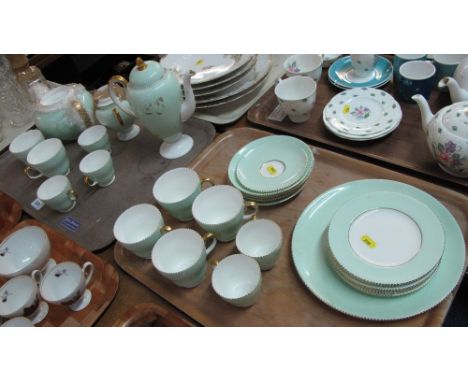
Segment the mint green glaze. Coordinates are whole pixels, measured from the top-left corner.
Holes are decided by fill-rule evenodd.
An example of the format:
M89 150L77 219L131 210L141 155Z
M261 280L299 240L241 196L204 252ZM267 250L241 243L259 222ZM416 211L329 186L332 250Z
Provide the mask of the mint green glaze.
M286 190L295 185L303 178L304 174L309 174L314 163L314 159L311 149L299 139L282 135L262 138L248 144L248 148L242 156L238 163L236 171L237 180L247 189L254 192L262 193L275 192L279 190ZM261 175L260 170L263 164L274 160L283 163L285 167L283 172L279 175L274 177L265 177Z
M62 140L75 140L86 127L78 116L70 118L70 113L77 113L72 110L71 104L68 108L47 112L35 111L35 123L39 130L43 133L46 138L58 138ZM94 104L92 95L87 91L85 90L78 93L75 99L80 102L86 110L91 119L94 114Z
M463 235L457 222L448 210L432 196L421 190L403 183L386 180L360 180L340 185L324 193L311 202L301 215L295 227L292 238L292 256L296 270L307 288L320 300L343 313L372 320L395 320L410 317L426 311L438 304L453 290L462 275L465 258L465 246ZM426 286L415 292L404 296L388 298L381 298L364 294L351 287L336 274L327 260L329 248L327 241L327 231L330 220L338 209L351 198L375 191L391 191L403 193L427 205L436 215L444 228L446 241L444 251L439 268Z
M168 142L173 142L179 139L182 131L181 108L183 100L182 90L179 82L172 72L168 71L158 80L162 68L157 62L147 61L148 66L145 70L139 71L136 67L132 70L129 83L127 89L127 95L131 108L137 117L147 129L160 138Z
M131 127L135 120L135 117L127 113L112 102L108 105L104 106L97 106L95 114L97 119L99 123L114 131L119 132L125 131L130 127ZM123 122L123 127L113 113L113 109L117 110ZM129 107L128 100L122 100L122 102L125 106Z
M394 192L378 192L376 193L368 193L359 197L351 199L348 203L338 210L331 220L328 232L329 243L333 254L338 263L354 276L373 283L392 284L401 284L411 282L429 273L439 261L444 248L445 240L443 228L434 213L424 204L412 197ZM419 227L422 235L421 247L417 255L404 264L394 267L388 267L378 266L365 261L355 254L350 244L348 237L350 228L355 219L365 212L380 208L388 208L402 212L414 220Z
M201 192L201 186L199 183L196 190L190 195L184 199L173 203L166 203L159 201L157 202L175 218L180 221L189 221L193 219L192 208L193 203L196 198Z

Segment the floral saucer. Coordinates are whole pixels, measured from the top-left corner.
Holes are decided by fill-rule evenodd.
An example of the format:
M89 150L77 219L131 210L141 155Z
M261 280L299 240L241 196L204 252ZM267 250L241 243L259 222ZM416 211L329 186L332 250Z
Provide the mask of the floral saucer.
M343 91L332 98L325 107L323 113L323 119L326 126L333 134L346 139L357 140L367 140L379 138L390 133L398 127L402 118L402 111L397 101L388 93L384 91L371 88L357 88Z
M342 89L346 89L364 87L373 87L375 88L383 86L391 80L393 71L391 62L381 56L377 56L373 72L371 77L362 79L356 76L353 69L350 56L346 56L335 61L330 67L328 71L328 77L330 82L335 86Z

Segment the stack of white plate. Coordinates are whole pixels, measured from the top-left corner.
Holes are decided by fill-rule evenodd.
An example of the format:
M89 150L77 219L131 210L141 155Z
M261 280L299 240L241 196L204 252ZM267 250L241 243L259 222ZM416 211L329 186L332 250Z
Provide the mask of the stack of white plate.
M401 121L402 117L402 111L397 101L388 93L384 91L372 88L356 88L343 91L333 97L325 107L323 113L323 120L327 128L334 134L342 138L351 140L362 141L377 139L389 134L397 128Z
M445 245L444 229L437 217L429 207L414 198L401 193L383 191L364 194L349 201L339 208L331 220L328 231L328 237L330 250L327 255L332 268L349 285L367 294L385 297L392 297L412 293L427 284L439 267Z
M171 54L164 56L161 60L161 64L166 68L171 69L180 74L192 71L195 73L192 77L191 81L196 101L197 109L205 109L220 106L236 101L249 94L260 86L266 78L270 71L272 66L272 61L270 55L214 54L199 54L183 55Z
M309 147L299 139L287 136L278 135L261 138L251 142L245 146L234 155L229 165L228 172L229 179L233 186L240 190L246 200L254 201L261 205L275 205L285 202L300 193L309 177L314 164L313 154Z

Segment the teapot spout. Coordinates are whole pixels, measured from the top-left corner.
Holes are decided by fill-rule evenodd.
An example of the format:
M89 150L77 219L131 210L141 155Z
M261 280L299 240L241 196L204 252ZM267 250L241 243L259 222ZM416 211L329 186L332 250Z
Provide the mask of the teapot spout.
M418 105L420 110L422 122L422 126L424 131L427 132L429 124L434 117L427 101L422 95L418 94L416 94L411 97Z
M468 91L460 87L458 83L454 78L450 77L444 77L439 81L438 86L439 88L448 87L449 90L452 103L457 102L468 100Z
M185 99L181 106L181 118L182 122L186 121L192 116L195 111L196 105L195 98L193 90L191 86L191 77L194 73L191 71L183 75L183 86Z

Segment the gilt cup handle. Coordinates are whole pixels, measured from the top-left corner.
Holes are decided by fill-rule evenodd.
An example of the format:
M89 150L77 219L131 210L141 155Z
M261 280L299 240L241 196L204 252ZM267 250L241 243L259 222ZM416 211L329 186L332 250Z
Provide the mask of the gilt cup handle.
M128 82L123 76L117 75L109 79L108 85L109 93L114 103L121 109L127 113L135 117L134 112L126 105L122 101L119 97L116 92L116 87L120 87L126 95Z
M76 100L71 102L71 104L72 108L76 111L83 123L86 129L87 128L94 124L93 123L86 110L82 104L78 101L77 102Z

